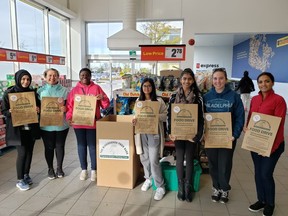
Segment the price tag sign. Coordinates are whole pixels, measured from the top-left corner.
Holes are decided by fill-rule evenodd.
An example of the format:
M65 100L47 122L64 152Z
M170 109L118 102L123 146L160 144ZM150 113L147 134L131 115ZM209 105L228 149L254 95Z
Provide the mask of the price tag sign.
M13 60L11 61L16 60L17 60L17 55L15 51L6 51L6 58L8 61Z
M60 63L61 65L65 65L65 58L60 58Z
M183 57L184 52L183 49L185 48L181 47L166 47L165 50L165 58L176 59L182 59Z
M37 62L37 55L35 54L29 54L29 61L32 62Z
M50 64L54 63L53 62L53 57L51 56L46 56L46 62Z

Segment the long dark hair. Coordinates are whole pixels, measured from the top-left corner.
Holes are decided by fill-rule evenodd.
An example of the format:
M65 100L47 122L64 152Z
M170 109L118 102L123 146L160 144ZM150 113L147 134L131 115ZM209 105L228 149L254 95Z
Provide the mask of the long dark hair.
M140 92L139 101L145 101L145 93L143 91L143 87L144 83L149 82L152 88L152 90L150 94L151 100L152 101L157 101L156 88L154 82L152 78L147 78L149 77L145 78L144 79L141 84Z
M195 76L193 71L191 71L193 70L189 68L185 68L182 72L180 76L180 81L184 75L184 74L188 74L189 75L193 78L194 82L193 83L190 87L191 90L193 90L193 92L197 98L200 94L200 91L196 82Z

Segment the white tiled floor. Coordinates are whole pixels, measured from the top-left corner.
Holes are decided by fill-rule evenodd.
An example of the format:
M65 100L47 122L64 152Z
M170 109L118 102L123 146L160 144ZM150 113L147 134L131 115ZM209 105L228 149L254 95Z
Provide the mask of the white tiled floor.
M175 215L184 216L188 215L201 216L213 216L262 215L262 213L253 214L248 211L248 205L256 200L255 187L253 177L253 167L249 152L245 151L240 148L242 138L238 142L238 146L235 152L233 171L231 181L232 189L230 193L230 200L228 204L213 203L210 198L211 188L211 181L209 175L202 174L200 180L200 191L196 193L192 203L182 202L178 201L176 197L176 192L168 192L162 201L154 201L152 188L146 192L142 192L139 184L134 190L101 187L97 187L95 182L89 180L83 181L79 180L80 171L74 132L71 128L66 143L66 155L64 161L64 171L67 175L61 179L49 180L47 177L47 170L42 141L38 141L35 146L31 172L34 183L29 191L22 192L17 189L15 185L16 175L15 164L16 150L11 151L0 157L0 215L26 216L39 215L48 216L71 215L86 215L109 216L113 215L138 216L171 216ZM288 148L281 157L275 170L276 192L276 203L275 216L287 216L288 192ZM286 135L288 135L287 130L286 126Z

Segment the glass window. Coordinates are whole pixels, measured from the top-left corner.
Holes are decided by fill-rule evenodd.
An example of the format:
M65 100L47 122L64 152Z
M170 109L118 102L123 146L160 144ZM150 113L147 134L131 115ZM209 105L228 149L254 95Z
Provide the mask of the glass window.
M107 46L107 38L114 34L122 29L122 23L111 23L105 22L107 23L87 23L87 49L88 55L99 54L119 53L119 51L110 51Z
M146 21L144 22L137 22L137 30L148 36L152 40L152 44L181 44L182 40L183 21L152 21L148 22Z
M0 62L0 80L7 80L6 78L6 74L14 74L14 63L12 62Z
M42 75L45 70L45 64L41 64L29 63L20 63L20 69L24 69L30 72L31 74L36 75Z
M55 55L62 56L66 56L67 51L66 47L67 39L67 29L66 27L67 19L56 15L57 14L49 13L49 38L50 50L50 54Z
M7 48L12 48L12 44L11 29L10 13L10 9L9 0L1 0L0 3L0 24L1 28L0 41L0 47Z
M32 52L43 53L45 52L44 43L44 25L43 10L34 6L31 5L23 2L19 0L17 0L16 3L17 22L18 26L18 42L19 50L30 51Z
M149 22L145 21L146 22L137 22L137 30L145 34L152 39L152 44L180 44L182 41L182 37L183 21L153 21ZM87 55L100 54L113 54L128 55L126 51L110 51L107 46L107 38L112 35L116 33L122 29L122 23L118 22L112 23L104 22L100 23L87 23L86 27L87 27Z

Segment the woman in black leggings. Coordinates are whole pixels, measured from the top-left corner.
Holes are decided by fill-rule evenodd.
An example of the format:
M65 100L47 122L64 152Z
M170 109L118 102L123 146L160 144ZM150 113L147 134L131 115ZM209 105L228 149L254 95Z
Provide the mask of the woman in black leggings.
M36 112L40 113L39 112L39 108L40 102L35 91L29 87L32 81L32 78L29 72L25 70L19 70L15 75L15 86L9 87L5 92L3 96L2 107L2 112L6 119L6 142L7 146L16 146L17 152L18 153L16 163L17 177L18 181L17 182L16 187L23 191L30 189L30 186L33 182L29 175L30 169L33 153L34 144L36 139L40 137L40 133L39 124L37 123L18 126L13 127L12 123L11 112L14 112L10 108L8 93L12 94L15 93L32 92L35 94L36 106Z

